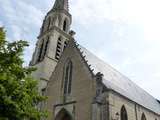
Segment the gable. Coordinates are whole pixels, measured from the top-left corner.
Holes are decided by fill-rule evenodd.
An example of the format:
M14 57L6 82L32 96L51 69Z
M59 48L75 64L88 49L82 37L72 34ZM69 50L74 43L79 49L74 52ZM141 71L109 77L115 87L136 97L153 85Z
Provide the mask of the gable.
M66 47L60 58L54 71L47 86L48 106L47 106L50 111L53 109L50 105L54 105L67 103L76 102L75 106L76 108L76 110L80 110L83 111L78 114L80 116L77 118L83 118L83 115L85 118L83 119L90 119L92 110L90 109L93 101L93 99L96 93L94 80L93 79L92 74L89 69L83 58L76 47L74 42L72 40ZM65 69L64 69L68 60L72 61L73 68L72 69L72 78L71 93L68 97L67 95L67 99L64 103L63 98L65 97L64 92L64 77Z

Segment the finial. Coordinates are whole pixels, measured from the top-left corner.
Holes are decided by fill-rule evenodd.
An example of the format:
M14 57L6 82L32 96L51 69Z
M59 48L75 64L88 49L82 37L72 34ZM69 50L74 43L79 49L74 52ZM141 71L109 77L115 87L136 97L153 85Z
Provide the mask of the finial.
M56 0L54 5L53 8L53 9L58 10L64 10L69 11L69 5L68 0Z
M99 71L96 75L96 79L98 83L99 81L101 83L104 75L100 72Z
M72 29L70 32L69 30L69 34L73 37L75 36L76 32L75 33Z

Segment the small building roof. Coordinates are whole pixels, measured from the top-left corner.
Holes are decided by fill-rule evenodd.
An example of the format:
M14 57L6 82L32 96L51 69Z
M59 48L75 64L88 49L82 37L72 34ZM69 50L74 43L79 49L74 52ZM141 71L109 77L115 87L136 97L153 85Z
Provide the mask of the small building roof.
M88 62L89 65L91 65L91 69L94 69L93 73L96 75L99 71L100 72L104 75L103 80L104 85L109 89L111 89L133 101L134 101L138 104L158 114L160 114L160 105L157 100L148 93L141 88L125 76L123 75L112 67L100 59L90 52L85 48L81 46L79 46L80 49L86 57L85 58Z

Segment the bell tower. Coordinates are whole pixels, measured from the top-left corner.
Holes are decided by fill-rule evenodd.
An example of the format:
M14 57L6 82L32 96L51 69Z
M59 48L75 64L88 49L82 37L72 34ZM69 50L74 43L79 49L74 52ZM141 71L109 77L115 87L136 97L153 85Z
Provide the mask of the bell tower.
M38 37L38 42L37 40L35 51L33 54L32 59L30 63L30 66L36 67L38 69L33 73L33 77L34 77L39 80L40 80L39 85L39 89L41 90L45 89L45 88L50 77L56 66L59 59L69 40L72 39L71 33L73 33L73 31L71 32L70 29L72 18L71 14L69 13L68 0L56 0L54 5L52 9L48 12L43 21L43 24L40 30L40 33Z

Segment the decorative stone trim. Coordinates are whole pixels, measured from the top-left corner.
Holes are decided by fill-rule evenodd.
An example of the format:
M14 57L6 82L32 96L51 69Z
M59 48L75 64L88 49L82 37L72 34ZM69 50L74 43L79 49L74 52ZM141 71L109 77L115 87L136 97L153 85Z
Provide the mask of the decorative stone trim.
M82 59L85 64L88 68L88 69L90 72L93 78L94 76L95 78L94 72L93 74L94 69L92 69L90 64L88 64L88 60L86 59L86 55L85 57L83 50L82 52L80 47L79 49L79 45L74 39L74 43L75 47L78 51L79 52Z
M37 38L39 39L43 36L49 33L54 30L58 31L58 32L64 36L69 39L71 38L71 35L65 32L58 27L56 26L52 26L50 29L40 34Z
M54 107L67 105L70 104L75 104L77 102L75 101L71 101L66 103L60 104L58 104L54 105Z

